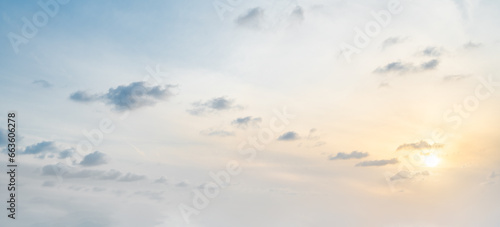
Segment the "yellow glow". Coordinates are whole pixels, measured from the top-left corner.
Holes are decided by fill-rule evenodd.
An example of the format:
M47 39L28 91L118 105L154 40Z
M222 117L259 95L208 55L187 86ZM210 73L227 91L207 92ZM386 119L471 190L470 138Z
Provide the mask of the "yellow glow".
M425 165L429 167L434 167L438 165L440 163L441 159L434 154L431 154L425 157Z

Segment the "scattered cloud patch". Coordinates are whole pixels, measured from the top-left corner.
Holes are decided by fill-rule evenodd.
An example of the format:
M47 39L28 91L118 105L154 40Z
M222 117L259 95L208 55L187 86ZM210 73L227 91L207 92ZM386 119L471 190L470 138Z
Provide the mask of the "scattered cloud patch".
M425 56L433 57L437 57L441 55L442 53L442 51L436 47L428 47L422 51L421 54Z
M407 38L401 37L390 37L386 39L382 42L382 49L384 49L391 46L404 42Z
M224 137L233 136L236 134L233 132L220 129L209 129L207 130L201 131L200 134L207 136L215 136Z
M337 153L337 155L335 156L331 156L330 155L329 160L342 160L357 159L361 159L369 156L370 155L366 152L363 152L353 151L351 153L347 153L341 152Z
M117 111L132 110L147 106L152 106L161 101L166 100L174 94L169 89L176 86L171 85L159 86L161 85L153 86L149 86L144 82L134 82L127 85L122 85L115 88L110 88L106 94L90 94L84 91L77 91L70 95L70 99L77 102L89 102L100 101L111 106Z
M103 153L98 151L96 151L94 152L89 154L85 156L84 157L82 161L81 160L80 165L85 166L96 166L106 164L110 161L109 160L106 154Z
M236 119L231 122L231 124L239 128L246 128L251 125L255 126L262 122L262 118L258 117L256 118L249 116L245 117Z
M439 61L437 59L433 59L427 62L422 63L420 67L421 70L429 70L434 69L439 65Z
M364 161L359 163L354 166L358 167L362 167L377 166L383 166L387 165L396 164L400 162L396 159L398 158L392 158L394 159L384 160L380 160Z
M299 136L296 132L290 131L283 134L284 135L279 136L278 140L283 141L289 141L298 140L300 137Z
M72 93L69 98L74 101L84 103L91 102L99 100L99 96L90 94L85 91L77 91L73 93Z
M439 60L435 59L426 62L424 62L418 66L413 65L415 64L409 63L404 63L400 61L392 62L382 67L378 67L378 68L374 70L374 73L384 74L389 73L396 73L403 74L409 72L416 72L434 69L439 65Z
M374 72L379 73L387 73L394 72L403 73L408 71L412 69L413 67L413 65L408 63L403 63L399 61L395 62L392 62L388 64L385 66L377 68Z
M305 18L304 15L304 11L302 7L298 6L297 5L291 13L289 18L291 23L294 24L298 24L303 22Z
M43 88L48 88L52 87L52 84L49 82L45 80L34 80L32 83L39 86Z
M139 175L131 173L127 173L126 175L118 179L118 181L125 182L131 182L143 180L147 178L145 175Z
M443 77L443 81L448 82L454 82L462 80L470 77L470 75L464 75L461 74L457 75L450 75Z
M439 149L443 147L445 145L436 143L434 144L429 144L428 142L424 141L419 141L421 142L413 143L403 144L397 147L396 151L405 150L412 150L429 149Z
M255 7L255 8L250 9L245 13L239 16L236 20L236 24L242 27L250 29L261 29L264 18L264 9L263 9L259 7Z
M466 49L473 49L478 48L483 45L480 43L475 43L471 41L470 41L462 46Z
M163 184L168 184L168 180L163 176L160 177L160 178L154 181L154 183Z
M193 115L202 115L206 113L211 113L219 111L234 109L242 109L242 107L234 104L234 100L229 99L225 97L218 97L204 102L200 101L193 103L192 104L192 109L188 110L189 113Z
M428 176L430 175L429 171L411 171L403 170L390 177L389 180L391 181L410 180L416 178L414 177L423 176Z

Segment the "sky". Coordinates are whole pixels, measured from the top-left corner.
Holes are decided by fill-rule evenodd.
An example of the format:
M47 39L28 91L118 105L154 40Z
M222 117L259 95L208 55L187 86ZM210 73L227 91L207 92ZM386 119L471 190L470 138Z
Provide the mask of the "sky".
M7 113L16 113L17 204L15 220L8 217L7 202L0 217L1 226L368 226L401 227L500 226L500 115L500 69L496 61L500 51L500 33L498 29L500 2L491 0L304 0L116 1L41 0L36 1L1 1L0 6L0 112L2 116L0 148L4 173L0 175L0 199L9 200Z

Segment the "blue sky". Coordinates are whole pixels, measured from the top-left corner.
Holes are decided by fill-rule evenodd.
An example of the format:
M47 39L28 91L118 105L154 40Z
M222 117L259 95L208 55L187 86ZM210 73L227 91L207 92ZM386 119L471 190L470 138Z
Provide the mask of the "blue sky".
M1 214L0 222L13 226L441 226L499 226L500 209L498 204L500 177L499 133L500 89L497 60L500 47L498 2L482 0L394 1L359 0L185 1L71 1L41 0L59 8L50 16L36 1L1 1L0 51L0 112L16 111L18 116L19 218L13 222ZM26 26L24 18L38 30L30 37L22 34ZM8 38L16 35L29 41L17 46ZM38 27L34 21L44 16L49 19ZM5 137L6 125L0 125L0 136ZM0 190L0 196L7 199L7 190ZM7 182L7 174L1 174L0 182Z

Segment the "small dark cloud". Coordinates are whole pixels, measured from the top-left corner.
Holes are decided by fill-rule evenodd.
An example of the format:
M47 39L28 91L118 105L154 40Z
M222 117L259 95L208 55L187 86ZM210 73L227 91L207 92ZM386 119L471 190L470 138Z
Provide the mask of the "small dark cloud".
M70 157L75 153L73 148L67 149L63 149L59 148L55 142L51 141L43 141L26 147L22 153L21 151L21 154L26 155L33 155L38 158L41 159L47 158L45 157L51 158L55 157L56 154L60 160L69 157Z
M130 110L139 108L145 106L151 106L155 104L159 101L165 100L173 95L169 89L174 86L169 85L167 86L153 86L151 87L147 86L145 82L135 82L125 86L119 86L116 88L110 88L107 94L104 95L107 104L114 106L115 109L120 110Z
M80 165L85 166L94 166L106 164L108 163L108 159L107 155L101 152L97 151L94 152L89 154L85 156L84 157L82 161L81 160Z
M48 153L53 152L57 149L54 142L50 141L42 141L42 142L26 147L23 153L24 154L33 154Z
M448 82L454 82L462 80L467 78L471 76L469 75L463 75L459 74L461 75L450 75L443 77L443 81Z
M168 184L168 180L163 176L160 177L160 178L154 181L154 183L163 184Z
M337 155L335 156L331 156L330 155L329 160L340 160L357 159L361 159L369 156L370 155L366 152L363 152L353 151L351 153L347 153L341 152L337 153Z
M70 99L77 102L81 102L83 103L96 101L100 99L98 95L94 95L90 94L85 91L76 91L70 95Z
M438 66L439 62L436 58L431 60L423 63L418 66L418 67L414 66L414 64L410 63L404 63L400 61L392 62L382 67L378 67L378 68L374 70L374 73L384 74L387 73L397 73L401 74L409 72L417 72L434 69Z
M413 68L412 64L407 63L403 63L399 61L395 62L392 62L388 64L385 66L377 68L374 72L377 73L387 73L394 72L403 73L412 70Z
M427 62L422 63L420 67L421 70L429 70L434 69L438 66L439 62L437 59L433 59Z
M201 131L200 134L207 136L217 136L222 137L233 136L236 134L233 132L220 129L209 129L207 130Z
M262 25L264 15L264 11L263 9L259 7L255 7L255 8L250 9L245 13L239 16L236 20L236 24L242 27L252 29L260 29Z
M297 24L303 22L305 18L304 15L304 11L302 7L298 6L297 5L291 13L290 16L290 22L293 24Z
M380 160L364 161L359 163L354 166L358 167L362 167L377 166L383 166L387 165L396 164L400 162L396 159L398 158L393 158L395 159L384 160Z
M255 118L250 116L246 116L248 117L238 118L236 119L231 122L232 125L234 125L239 128L245 128L251 125L257 125L262 122L262 118L259 117Z
M296 140L300 138L299 136L296 132L290 131L283 134L284 135L279 136L278 140L283 141L291 141Z
M176 86L171 85L161 86L160 85L154 86L149 86L144 82L134 82L128 85L122 85L115 88L110 88L106 94L90 94L84 91L77 91L70 95L70 99L77 102L88 102L101 101L119 111L137 109L146 106L153 106L158 102L166 100L174 94L169 89Z
M139 175L131 173L127 173L126 175L118 179L118 181L125 182L130 182L143 180L147 178L145 175Z
M442 53L443 52L439 49L435 47L428 47L422 51L421 54L425 56L436 57L440 56Z
M411 171L403 170L397 173L393 176L389 178L390 181L409 180L419 176L428 176L431 174L427 171Z
M192 104L192 109L188 110L189 113L193 115L202 115L206 113L208 113L226 110L235 109L242 109L242 107L234 104L234 100L229 99L225 97L218 97L204 102L200 101L193 103Z
M399 145L396 151L405 150L412 150L429 149L439 149L443 147L445 145L441 144L429 144L428 142L424 141L420 141L416 143L411 143Z
M36 80L32 82L34 84L44 88L48 88L52 87L52 84L49 82L45 80Z
M177 187L188 187L190 184L190 182L186 180L184 180L176 184Z
M386 48L394 45L397 44L404 42L406 39L407 38L399 37L390 37L386 39L382 42L382 49L384 49Z
M483 45L480 43L475 43L471 41L470 41L462 46L466 49L474 49L479 47Z

